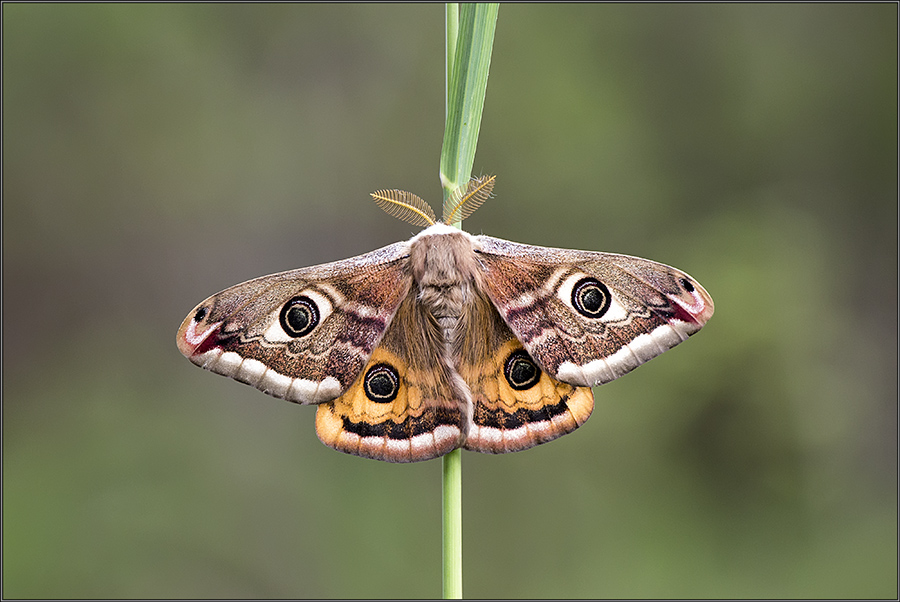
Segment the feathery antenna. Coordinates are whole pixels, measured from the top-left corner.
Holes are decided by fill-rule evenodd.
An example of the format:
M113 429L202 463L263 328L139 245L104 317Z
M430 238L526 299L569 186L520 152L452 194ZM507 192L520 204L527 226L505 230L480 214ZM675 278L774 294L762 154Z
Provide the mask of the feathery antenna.
M482 205L490 196L497 176L492 175L471 178L464 192L462 188L458 188L451 196L452 202L448 204L448 210L444 212L444 223L452 223L464 220Z
M433 225L438 221L431 206L420 197L410 192L394 189L380 190L370 193L376 204L389 214L399 219L420 227L427 227ZM451 202L447 206L442 223L450 224L464 220L476 210L490 197L496 178L492 176L472 177L465 189L459 188L451 195Z
M377 205L389 214L403 221L422 227L426 227L435 224L437 220L432 208L423 199L412 193L393 189L391 190L380 190L370 193Z

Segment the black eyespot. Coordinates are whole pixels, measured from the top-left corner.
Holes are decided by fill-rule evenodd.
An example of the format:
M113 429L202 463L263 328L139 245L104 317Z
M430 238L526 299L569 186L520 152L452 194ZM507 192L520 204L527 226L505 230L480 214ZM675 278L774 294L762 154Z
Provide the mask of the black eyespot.
M198 323L204 320L208 314L207 308L203 307L198 309L194 315L193 321Z
M371 401L379 403L387 403L391 402L396 398L399 391L399 376L395 369L389 365L385 364L377 364L368 370L365 376L364 383L364 390L367 396Z
M540 379L541 371L525 350L519 349L511 354L506 361L504 369L505 376L510 386L515 390L523 390L528 389L537 384Z
M611 301L611 296L609 290L604 284L593 278L584 278L574 286L572 294L572 304L577 311L584 316L590 318L599 318L603 316L609 308Z
M293 298L285 304L280 313L280 323L285 332L290 336L295 337L301 337L310 333L319 324L319 312L315 303L309 298L305 296L299 296Z
M679 281L680 285L688 292L690 293L694 292L695 288L693 284L686 278L680 278Z

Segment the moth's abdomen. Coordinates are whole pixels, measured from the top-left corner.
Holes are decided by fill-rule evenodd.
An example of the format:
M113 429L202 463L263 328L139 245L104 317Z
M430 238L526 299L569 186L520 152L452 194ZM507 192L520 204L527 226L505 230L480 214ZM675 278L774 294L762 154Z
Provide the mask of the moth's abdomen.
M473 302L473 290L480 275L475 259L471 235L443 224L439 224L425 231L410 242L410 262L414 284L418 289L418 300L431 316L436 319L446 334L452 331L467 306Z

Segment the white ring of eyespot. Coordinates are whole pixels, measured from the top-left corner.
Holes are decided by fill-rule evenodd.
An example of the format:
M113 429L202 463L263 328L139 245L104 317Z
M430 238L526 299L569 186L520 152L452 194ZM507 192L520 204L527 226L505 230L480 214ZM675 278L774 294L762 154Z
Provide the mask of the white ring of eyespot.
M269 325L263 335L264 340L269 343L285 343L304 337L294 337L285 332L280 323L280 315L284 305L279 305L268 317ZM307 297L315 303L319 316L318 324L308 333L302 336L308 336L318 328L333 311L333 305L329 297L313 289L305 289L295 296L303 296Z
M599 318L592 318L584 316L574 306L572 300L573 289L578 282L585 278L594 278L582 272L577 272L570 275L563 280L557 289L556 296L561 301L568 307L577 312L579 316L588 319L598 319L604 322L620 322L628 319L629 315L624 306L618 302L615 294L607 285L606 290L609 290L610 298L608 309Z

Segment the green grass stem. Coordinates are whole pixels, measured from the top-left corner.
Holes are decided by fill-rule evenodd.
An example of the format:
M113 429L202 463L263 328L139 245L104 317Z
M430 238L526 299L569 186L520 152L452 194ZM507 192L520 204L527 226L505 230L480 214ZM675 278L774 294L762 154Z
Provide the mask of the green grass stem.
M462 480L461 449L456 449L442 457L442 501L443 505L442 542L443 569L442 584L442 598L447 599L462 599Z
M445 130L440 162L440 174L445 207L454 189L467 184L471 176L485 96L494 34L500 4L465 4L447 3L446 8L446 67L447 97ZM461 450L457 449L442 458L442 484L443 496L442 547L443 557L442 594L444 599L462 599L462 481ZM461 228L461 221L453 224Z

